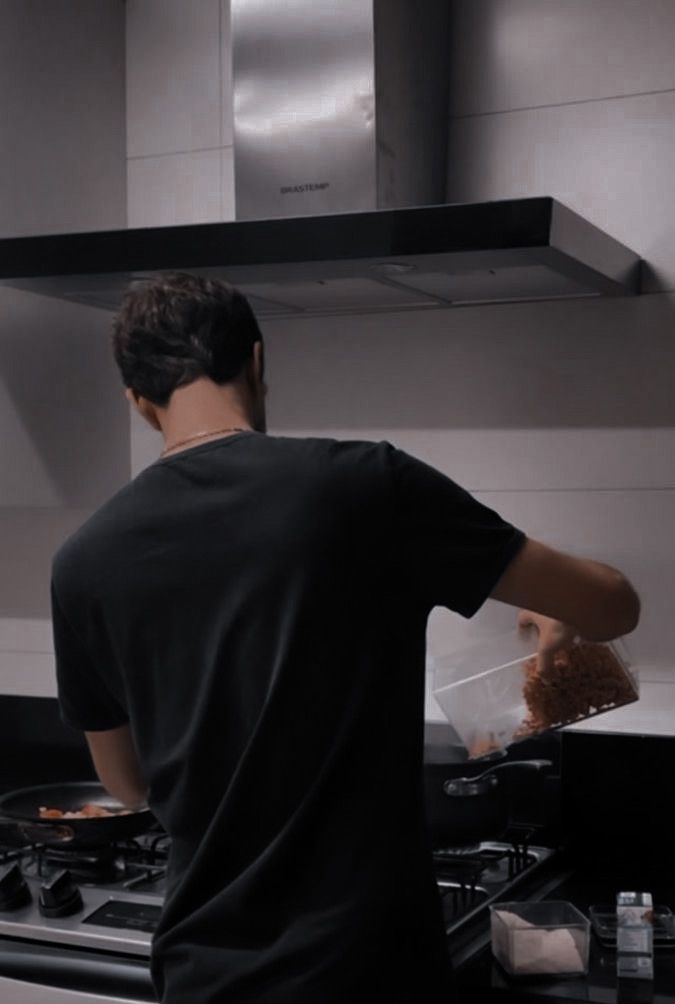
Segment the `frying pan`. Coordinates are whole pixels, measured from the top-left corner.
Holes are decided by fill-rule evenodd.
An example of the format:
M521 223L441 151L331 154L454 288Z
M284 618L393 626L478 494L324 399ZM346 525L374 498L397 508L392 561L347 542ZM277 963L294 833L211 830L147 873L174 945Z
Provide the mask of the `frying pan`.
M0 824L5 832L18 834L27 841L72 847L91 847L133 837L149 829L157 820L147 806L120 816L67 819L40 818L39 806L78 812L86 803L93 803L114 812L126 807L111 796L100 783L85 781L40 785L9 792L0 796Z

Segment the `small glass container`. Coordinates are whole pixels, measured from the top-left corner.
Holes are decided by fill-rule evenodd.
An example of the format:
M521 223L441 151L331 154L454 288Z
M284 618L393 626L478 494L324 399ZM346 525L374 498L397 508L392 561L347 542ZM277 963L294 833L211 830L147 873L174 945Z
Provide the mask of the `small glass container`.
M509 976L518 977L578 977L588 974L590 938L590 922L572 903L565 901L543 901L539 902L505 902L490 905L492 953Z
M638 700L639 686L636 674L631 671L626 650L620 639L607 643L582 642L570 652L578 664L567 669L556 668L553 686L547 687L539 682L536 657L538 636L536 630L529 628L490 638L451 654L430 659L433 696L466 749L468 759L479 759L504 750L513 744L551 730L575 723Z
M617 921L616 906L609 904L591 905L588 912L593 931L602 945L607 947L616 948L617 940ZM656 905L653 908L653 943L655 948L664 947L675 948L675 916L668 906Z

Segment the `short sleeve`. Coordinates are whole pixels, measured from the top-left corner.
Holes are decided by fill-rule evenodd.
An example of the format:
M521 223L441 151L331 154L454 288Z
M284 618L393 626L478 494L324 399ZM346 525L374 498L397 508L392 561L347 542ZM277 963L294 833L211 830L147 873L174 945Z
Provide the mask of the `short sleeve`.
M404 574L409 575L413 589L424 597L429 607L444 606L469 619L479 610L510 563L527 539L525 533L500 517L498 513L481 503L468 492L441 472L404 452L390 445L390 460L394 498L395 542L399 545Z
M61 718L64 723L78 729L89 731L105 730L119 727L129 721L126 710L114 694L99 665L90 656L64 613L52 580L51 590L52 624L56 667L57 687Z

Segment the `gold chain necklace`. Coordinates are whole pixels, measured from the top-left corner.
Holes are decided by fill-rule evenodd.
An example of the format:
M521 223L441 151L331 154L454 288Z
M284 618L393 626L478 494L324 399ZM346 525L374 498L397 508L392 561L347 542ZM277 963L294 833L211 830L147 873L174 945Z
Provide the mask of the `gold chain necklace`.
M234 428L223 428L200 432L170 445L165 447L160 454L161 457L171 450L197 439L203 438L207 436L225 433L251 431L236 427Z

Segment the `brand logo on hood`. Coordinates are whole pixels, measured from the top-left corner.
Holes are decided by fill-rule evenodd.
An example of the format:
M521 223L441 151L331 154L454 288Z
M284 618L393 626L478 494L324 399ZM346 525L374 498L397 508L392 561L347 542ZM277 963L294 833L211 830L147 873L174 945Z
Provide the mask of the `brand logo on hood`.
M283 186L279 189L281 194L300 193L308 191L323 190L329 187L329 182L322 182L320 183L309 183L292 186Z

